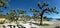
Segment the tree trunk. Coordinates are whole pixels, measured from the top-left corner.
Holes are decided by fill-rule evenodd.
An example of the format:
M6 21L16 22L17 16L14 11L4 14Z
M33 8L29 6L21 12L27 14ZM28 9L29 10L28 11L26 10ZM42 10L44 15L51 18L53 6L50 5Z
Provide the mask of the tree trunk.
M44 24L43 23L43 15L41 16L40 25Z

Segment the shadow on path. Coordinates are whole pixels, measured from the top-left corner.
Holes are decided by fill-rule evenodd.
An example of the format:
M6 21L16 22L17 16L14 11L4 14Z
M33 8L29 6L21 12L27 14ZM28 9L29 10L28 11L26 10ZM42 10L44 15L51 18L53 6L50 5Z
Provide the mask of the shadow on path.
M38 26L40 26L40 24L38 23L29 22L30 24L34 24Z

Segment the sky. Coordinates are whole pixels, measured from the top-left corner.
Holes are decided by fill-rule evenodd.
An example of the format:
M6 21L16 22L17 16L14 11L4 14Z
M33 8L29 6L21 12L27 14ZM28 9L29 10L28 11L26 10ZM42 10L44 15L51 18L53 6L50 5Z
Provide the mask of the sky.
M30 7L34 8L38 10L39 9L37 5L38 2L42 3L41 4L45 1L45 2L49 3L49 5L50 9L51 7L56 6L57 11L60 13L60 2L59 4L60 0L11 0L9 2L9 8L6 9L3 13L3 14L7 14L5 13L8 12L12 9L16 9L15 10L19 8L22 9L26 10L28 15L32 16L33 14L34 13L30 12L29 8L30 10ZM55 18L60 18L60 14L56 14L55 13L48 15L49 14L44 14L44 16Z

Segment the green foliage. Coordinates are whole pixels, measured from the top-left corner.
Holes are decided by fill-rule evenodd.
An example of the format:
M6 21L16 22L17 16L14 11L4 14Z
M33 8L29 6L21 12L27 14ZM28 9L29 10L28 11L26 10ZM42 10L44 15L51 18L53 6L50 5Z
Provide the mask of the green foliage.
M38 10L30 8L30 11L33 12L40 12Z
M2 0L0 0L0 13L1 13L5 10L1 8L3 8L7 9L9 6L8 5L8 1Z
M59 21L60 21L60 18L55 19Z
M18 10L19 14L23 14L27 12L24 10Z
M54 18L47 18L47 21L50 21Z
M0 0L0 7L8 8L8 2L4 0Z
M23 16L21 20L26 21L28 21L32 18L28 15L25 15L24 18Z
M11 10L10 12L6 14L6 18L12 21L14 21L18 20L18 15L16 11L17 10Z
M17 10L14 9L10 10L10 12L6 13L6 19L8 19L8 20L17 22L18 19L19 21L19 18L20 14L24 14L25 12L25 10Z
M45 20L43 21L50 21L54 18L49 18L46 16L42 18Z

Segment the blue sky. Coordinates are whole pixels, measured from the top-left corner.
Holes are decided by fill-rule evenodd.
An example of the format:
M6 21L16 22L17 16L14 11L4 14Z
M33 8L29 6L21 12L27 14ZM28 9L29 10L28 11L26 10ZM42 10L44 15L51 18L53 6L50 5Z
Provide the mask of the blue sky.
M19 8L23 9L27 11L27 14L31 15L29 16L33 15L32 11L31 13L29 9L31 7L37 9L39 9L37 5L38 2L43 3L45 1L43 0L10 0L9 4L9 8L6 9L3 13L4 15L7 11L8 13L11 9L15 9ZM60 2L59 4L60 0L45 0L48 4L49 2L49 7L51 7L56 6L58 11L60 12ZM48 14L44 14L44 16L55 18L60 18L60 14L58 14L58 15L54 13L49 15Z

